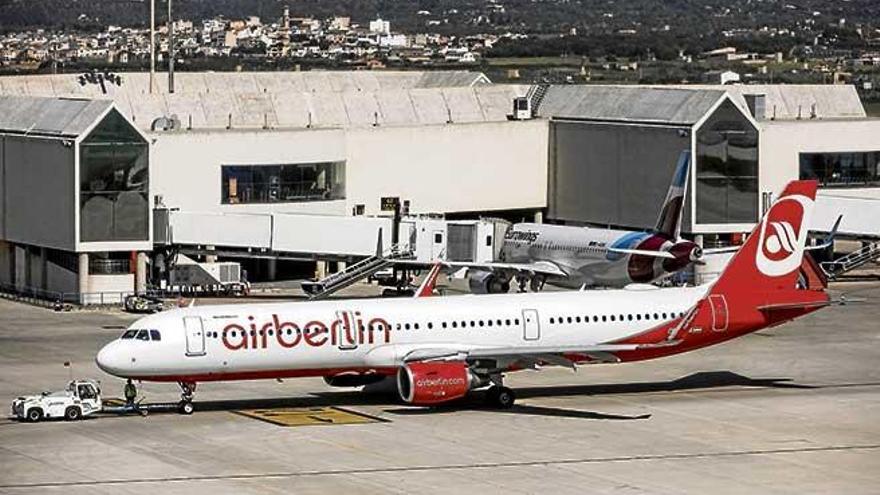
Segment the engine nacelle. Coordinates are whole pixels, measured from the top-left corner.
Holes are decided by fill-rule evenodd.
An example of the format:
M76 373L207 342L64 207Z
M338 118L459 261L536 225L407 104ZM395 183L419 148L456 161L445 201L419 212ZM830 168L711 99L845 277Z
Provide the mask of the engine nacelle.
M663 268L668 272L674 272L683 268L693 262L698 261L702 258L703 252L699 245L690 241L680 241L669 248L668 252L674 256L674 259L663 259Z
M326 375L323 379L327 385L335 387L356 387L370 385L382 381L385 377L385 375L374 373L344 373L327 377Z
M470 271L468 278L469 286L471 293L479 294L496 293L505 293L510 291L510 278L499 277L496 273L481 271Z
M472 375L466 363L462 361L436 361L434 362L421 362L407 363L400 368L397 375L398 389L401 398L407 403L417 405L432 405L451 401L462 397L467 394L477 382Z

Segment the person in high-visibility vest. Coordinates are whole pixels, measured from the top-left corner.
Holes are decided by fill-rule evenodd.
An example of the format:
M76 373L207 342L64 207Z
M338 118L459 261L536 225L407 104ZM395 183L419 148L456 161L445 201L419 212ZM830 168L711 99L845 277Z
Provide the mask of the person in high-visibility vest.
M124 388L124 394L126 402L126 406L134 408L135 406L135 400L137 396L137 388L133 383L131 379L128 379Z

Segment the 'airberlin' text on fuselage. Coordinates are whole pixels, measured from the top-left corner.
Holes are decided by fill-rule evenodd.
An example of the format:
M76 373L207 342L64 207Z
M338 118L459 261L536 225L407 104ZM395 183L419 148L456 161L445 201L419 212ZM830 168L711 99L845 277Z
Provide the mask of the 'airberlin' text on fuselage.
M301 325L291 321L283 321L277 314L273 314L270 321L260 323L252 316L248 316L246 324L228 324L221 330L222 344L229 350L265 349L273 345L288 349L300 346L320 347L326 345L346 347L364 344L390 343L390 325L384 318L376 317L365 322L360 312L346 313L329 324L319 320L313 320Z

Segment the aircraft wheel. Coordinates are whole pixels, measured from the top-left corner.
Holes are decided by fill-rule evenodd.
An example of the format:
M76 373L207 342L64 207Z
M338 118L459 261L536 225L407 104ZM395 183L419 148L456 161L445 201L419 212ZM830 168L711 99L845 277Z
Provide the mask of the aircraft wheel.
M514 391L512 389L505 387L500 387L499 391L497 395L496 404L499 407L503 409L507 409L513 406L515 402L516 398Z
M194 407L191 401L184 400L179 403L178 409L180 413L186 415L191 415L194 411Z
M511 408L514 405L516 398L514 391L508 387L498 386L492 386L487 392L486 398L488 403L498 408L505 409Z

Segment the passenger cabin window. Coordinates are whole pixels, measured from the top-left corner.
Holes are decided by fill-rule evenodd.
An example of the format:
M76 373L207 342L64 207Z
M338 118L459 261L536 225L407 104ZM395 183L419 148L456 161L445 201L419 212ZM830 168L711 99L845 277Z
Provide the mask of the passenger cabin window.
M130 329L125 331L121 337L121 339L133 339L137 333L138 331L134 329Z
M156 341L160 341L161 339L161 335L159 331L157 330L150 330L149 332L151 340Z

